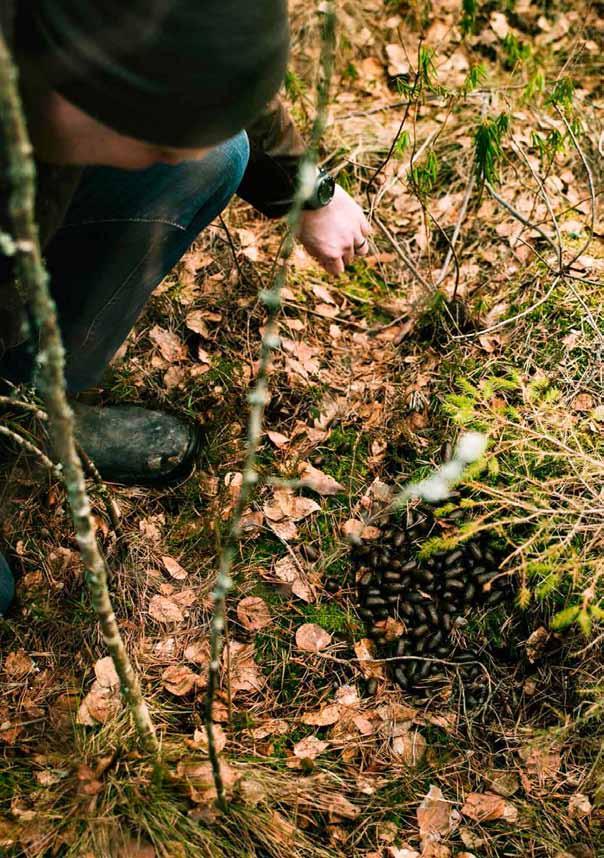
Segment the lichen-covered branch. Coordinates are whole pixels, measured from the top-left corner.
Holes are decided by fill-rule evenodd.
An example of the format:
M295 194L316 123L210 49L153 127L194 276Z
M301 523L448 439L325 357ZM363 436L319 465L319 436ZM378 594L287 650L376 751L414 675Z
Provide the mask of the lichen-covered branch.
M335 15L333 3L329 2L323 15L321 70L317 94L317 110L308 151L300 166L298 188L292 208L288 216L288 232L283 244L272 287L262 292L260 297L267 311L267 321L265 326L255 384L248 397L249 407L248 430L240 493L231 517L228 533L219 560L219 568L213 593L214 611L211 626L211 651L208 688L206 696L205 717L209 752L219 808L227 810L226 795L213 733L212 710L216 690L218 686L225 627L225 599L232 585L231 572L241 534L241 519L257 483L256 457L262 433L263 420L268 394L267 376L273 349L278 345L277 319L281 306L281 291L287 275L287 262L293 251L303 205L310 196L314 186L317 151L326 123L335 46Z
M11 184L10 213L13 230L12 236L17 275L23 293L27 296L34 320L39 332L39 385L46 406L49 432L57 460L60 464L73 518L76 535L85 568L93 606L99 620L104 640L112 657L120 680L122 692L131 709L138 732L147 750L156 753L158 744L148 709L119 631L108 592L106 564L96 541L82 468L75 445L72 413L67 401L64 376L64 354L55 307L48 288L48 276L42 260L35 217L35 170L32 150L23 115L17 83L17 72L4 39L0 33L0 118Z

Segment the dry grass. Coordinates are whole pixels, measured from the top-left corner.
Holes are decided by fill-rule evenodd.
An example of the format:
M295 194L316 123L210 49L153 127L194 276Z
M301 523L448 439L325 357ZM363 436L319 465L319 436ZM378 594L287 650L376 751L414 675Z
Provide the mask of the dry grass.
M237 268L222 226L216 225L156 295L98 397L165 406L204 424L208 440L196 475L180 486L160 490L111 488L122 513L121 538L112 533L97 496L99 535L114 573L113 588L120 624L162 736L168 771L162 782L137 752L123 712L96 729L73 724L76 712L93 679L92 667L104 654L87 600L61 491L51 478L19 461L2 495L2 537L21 576L17 609L1 627L3 653L23 651L32 664L22 675L3 668L0 852L9 856L152 856L217 856L386 856L388 845L418 847L417 806L433 782L458 810L469 792L488 789L491 768L521 778L513 798L519 821L478 824L465 816L449 847L495 858L554 858L562 849L578 858L602 855L601 774L603 670L601 625L586 639L576 627L549 635L542 657L531 663L525 652L529 634L569 605L602 600L602 399L601 243L591 241L589 191L580 155L572 145L556 157L547 187L567 259L582 250L584 267L553 286L552 253L489 197L473 194L462 218L471 162L470 130L487 115L511 108L531 169L505 139L500 194L549 233L556 232L533 171L538 165L525 128L548 129L555 119L539 97L521 102L527 67L505 70L500 43L478 38L468 56L486 60L490 75L481 93L460 101L427 93L409 115L410 149L387 164L371 200L399 249L375 230L369 262L359 262L335 285L301 255L294 260L280 331L295 348L281 351L274 363L267 426L292 440L281 448L266 442L259 457L262 477L294 478L298 462L311 461L346 487L336 498L319 498L321 511L298 523L299 538L286 547L266 520L242 542L229 614L231 640L250 646L262 680L257 690L237 690L237 665L231 665L231 719L226 672L216 715L226 734L232 814L221 818L210 805L204 750L194 738L202 723L203 681L182 697L165 690L164 671L185 664L202 678L205 668L184 653L207 636L212 575L244 450L245 398L264 316L256 298L258 282L269 278L280 230L239 204L229 210L227 222L237 253ZM469 527L487 527L507 550L504 570L518 578L523 606L475 617L464 633L479 652L491 687L487 706L470 713L456 687L421 704L406 698L381 676L375 696L366 695L367 669L353 648L362 635L340 526L375 502L375 479L391 485L422 476L439 460L442 441L451 440L460 424L486 429L491 439L485 470L472 474L464 495ZM362 200L367 180L385 157L405 108L384 73L384 45L404 40L413 67L420 25L427 33L444 80L457 87L465 74L449 57L458 56L453 5L372 3L340 3L340 39L332 120L325 147L326 162ZM602 126L594 87L597 56L577 49L581 38L589 39L572 3L564 12L569 31L537 47L548 81L563 67L575 74L588 131L580 143L593 164ZM295 3L292 16L298 51L290 92L300 121L311 115L318 32L303 3ZM166 383L168 364L147 336L156 323L203 347L211 362L188 361L174 387ZM405 181L411 158L427 141L441 163L437 185L420 203ZM400 257L400 248L426 282L437 281L456 224L460 224L456 255L440 285L445 299L462 298L467 318L451 317L445 302L429 299ZM292 597L275 581L274 562L291 554L316 592L313 603ZM148 614L149 602L157 594L172 596L191 590L183 622L165 628ZM263 597L271 611L271 625L254 634L242 627L235 605L248 594ZM329 649L317 654L302 653L295 645L295 630L304 622L318 623L333 635ZM393 735L403 724L426 741L425 754L417 766L393 753ZM355 690L330 724L311 723L346 685ZM185 316L193 308L206 314L210 333L202 341L186 329ZM315 760L301 759L292 750L309 735L329 743ZM572 818L567 805L575 793L587 793L595 807L591 816ZM182 582L168 578L161 557L175 556L190 575ZM274 488L264 484L252 511L261 513ZM536 14L530 13L524 39L534 39ZM323 590L327 577L341 582L336 595ZM464 846L459 834L483 840L482 846ZM305 558L301 545L315 547L316 559ZM40 427L15 414L38 438Z

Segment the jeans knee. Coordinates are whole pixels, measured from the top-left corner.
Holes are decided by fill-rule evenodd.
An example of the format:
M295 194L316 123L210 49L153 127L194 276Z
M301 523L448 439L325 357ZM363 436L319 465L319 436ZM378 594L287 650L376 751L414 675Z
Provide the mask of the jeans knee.
M223 186L225 195L232 196L235 194L242 180L249 161L250 153L250 147L247 132L243 131L219 146L222 163Z

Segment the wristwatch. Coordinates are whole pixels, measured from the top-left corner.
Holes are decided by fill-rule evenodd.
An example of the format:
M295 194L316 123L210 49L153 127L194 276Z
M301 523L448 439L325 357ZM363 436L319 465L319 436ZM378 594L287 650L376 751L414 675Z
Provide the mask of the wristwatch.
M305 202L303 208L306 210L316 210L327 206L331 201L334 195L335 189L335 179L326 171L320 167L317 170L317 174L313 191L311 195Z

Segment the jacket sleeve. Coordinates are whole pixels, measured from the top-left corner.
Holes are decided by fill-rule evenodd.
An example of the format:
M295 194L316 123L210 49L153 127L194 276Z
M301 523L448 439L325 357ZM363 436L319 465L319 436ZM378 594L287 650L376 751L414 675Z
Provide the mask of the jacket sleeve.
M264 112L247 129L250 145L250 160L237 194L269 218L281 217L287 213L291 205L295 191L299 162L306 149L305 144L281 98L277 95L268 105Z

